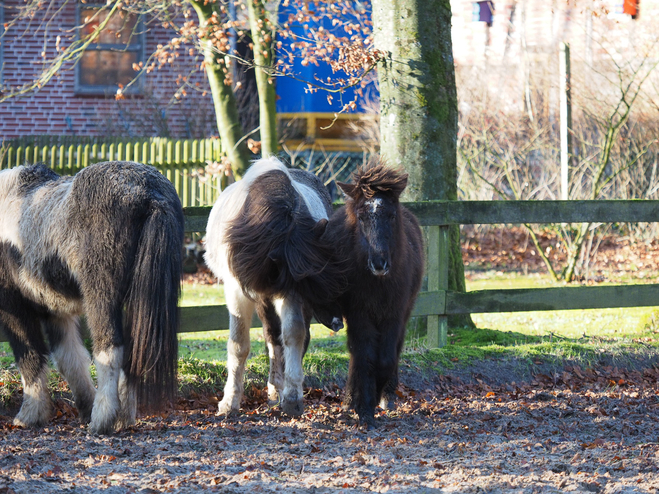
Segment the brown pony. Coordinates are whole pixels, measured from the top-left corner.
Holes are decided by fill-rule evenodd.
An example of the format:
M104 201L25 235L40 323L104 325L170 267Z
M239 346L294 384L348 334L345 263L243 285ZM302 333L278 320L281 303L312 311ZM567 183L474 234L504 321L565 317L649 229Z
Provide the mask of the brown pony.
M398 383L398 363L404 340L406 325L421 285L424 268L422 233L414 215L399 203L399 199L407 184L408 174L391 168L380 161L360 168L353 176L352 183L338 183L347 198L346 205L336 211L330 220L323 238L334 244L342 257L350 262L348 289L339 299L339 305L346 322L350 360L345 404L355 409L362 423L370 427L375 425L374 416L377 400L382 408L390 408L393 404Z

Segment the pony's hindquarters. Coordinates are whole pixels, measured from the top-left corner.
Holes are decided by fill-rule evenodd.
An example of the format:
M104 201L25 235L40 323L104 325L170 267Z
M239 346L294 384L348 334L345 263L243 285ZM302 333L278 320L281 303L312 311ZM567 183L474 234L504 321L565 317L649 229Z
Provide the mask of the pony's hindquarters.
M93 341L98 385L89 429L95 433L110 433L118 426L130 425L135 420L136 400L146 409L156 410L173 397L176 390L178 307L182 261L184 220L180 201L172 184L153 167L129 162L109 162L90 166L75 175L67 201L68 229L76 234L70 236L78 242L70 256L72 269L79 281L83 304Z

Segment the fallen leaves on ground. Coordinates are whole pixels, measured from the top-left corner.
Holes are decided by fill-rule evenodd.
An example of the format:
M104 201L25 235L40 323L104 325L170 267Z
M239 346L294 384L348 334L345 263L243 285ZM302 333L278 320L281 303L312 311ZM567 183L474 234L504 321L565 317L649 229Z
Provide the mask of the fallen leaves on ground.
M368 431L358 425L355 414L341 409L341 390L336 386L306 390L304 416L293 420L282 415L277 407L269 407L264 390L250 389L240 417L216 417L217 398L195 395L182 399L166 413L141 419L136 426L108 437L91 436L70 410L70 403L60 400L55 404L60 415L42 430L26 430L11 426L11 417L0 417L0 493L54 492L72 488L86 492L197 492L201 490L235 493L270 492L513 492L654 492L659 486L659 421L658 370L627 371L610 367L591 369L569 367L557 374L536 376L534 382L492 386L480 375L470 385L445 376L429 391L413 390L401 385L397 409L377 412L377 429Z

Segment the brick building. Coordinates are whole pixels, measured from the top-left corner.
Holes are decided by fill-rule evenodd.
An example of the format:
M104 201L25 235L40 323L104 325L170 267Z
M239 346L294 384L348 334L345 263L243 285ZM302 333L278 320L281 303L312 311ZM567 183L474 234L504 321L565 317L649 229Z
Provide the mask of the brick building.
M111 23L108 30L101 35L98 44L89 47L80 62L75 66L66 63L53 79L38 91L0 104L0 139L29 135L156 135L178 137L200 137L216 133L210 96L203 93L205 78L199 72L190 79L194 88L187 91L188 96L177 100L174 96L177 89L176 79L179 74L188 75L199 66L200 60L182 56L172 64L141 77L135 86L126 92L136 93L122 101L116 101L116 81L125 84L135 75L133 64L138 63L171 38L174 33L155 22L139 25L134 29L135 18L120 19ZM11 24L15 9L25 4L20 0L6 0L0 3L0 17L8 28L0 46L2 87L18 87L33 80L43 68L42 60L55 58L59 38L68 39L83 17L93 14L89 7L92 2L65 2L58 0L44 3L44 9L36 12L32 19ZM47 27L43 20L53 17L51 22ZM126 51L111 52L111 47Z
M524 88L528 84L533 71L544 70L551 80L557 72L557 55L559 42L569 42L575 64L595 65L605 59L618 59L651 48L650 56L656 56L656 29L653 22L659 18L659 0L491 0L487 1L451 0L454 56L457 68L464 76L457 81L487 87L493 92L508 93L512 107L522 108ZM102 36L99 44L91 47L77 66L66 65L52 80L37 92L0 104L0 138L45 134L60 135L160 135L176 137L200 137L216 133L210 95L204 93L205 79L200 71L193 75L187 97L178 100L173 96L179 87L176 82L178 74L188 75L199 66L200 60L183 55L172 64L144 76L134 88L137 94L122 101L115 101L116 82L127 82L133 74L132 65L153 53L157 46L168 41L173 34L158 23L148 23L139 29L140 35L131 37L126 34L121 41L129 47L120 53L108 51L121 45L114 40ZM87 16L90 3L54 1L45 3L46 9L36 12L31 20L12 25L12 15L16 8L25 4L20 0L0 1L0 14L10 26L0 45L2 87L16 87L32 80L41 70L43 57L50 60L56 53L58 36L68 38L82 17ZM57 15L47 27L42 21L58 9ZM130 20L126 26L113 26L116 31L131 30Z

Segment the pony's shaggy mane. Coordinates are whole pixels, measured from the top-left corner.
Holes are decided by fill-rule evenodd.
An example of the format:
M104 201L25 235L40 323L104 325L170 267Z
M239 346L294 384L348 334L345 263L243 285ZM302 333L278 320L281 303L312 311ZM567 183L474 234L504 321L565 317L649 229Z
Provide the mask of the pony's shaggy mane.
M401 195L407 185L408 175L404 170L392 168L381 158L380 159L371 161L358 169L353 173L352 178L353 183L366 199L370 199L379 193L387 193L392 194L397 197Z

